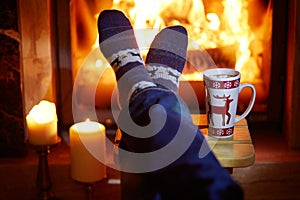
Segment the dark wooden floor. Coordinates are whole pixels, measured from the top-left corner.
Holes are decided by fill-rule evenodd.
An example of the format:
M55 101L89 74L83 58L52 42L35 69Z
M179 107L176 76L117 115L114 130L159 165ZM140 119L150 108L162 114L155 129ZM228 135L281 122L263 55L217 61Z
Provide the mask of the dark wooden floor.
M240 184L243 187L245 195L245 199L253 200L256 199L271 199L269 200L278 199L300 199L300 192L299 188L300 182L300 162L257 162L253 166L245 168L235 169L233 176Z
M245 194L245 199L300 199L300 190L298 189L300 184L300 151L292 150L288 148L283 136L281 133L274 131L251 131L256 153L256 157L255 164L249 167L234 169L232 176L243 187ZM37 154L30 148L28 154L25 158L0 158L0 199L21 199L25 200L37 199L37 189L35 183L37 168ZM49 156L49 165L53 183L52 190L58 199L75 200L85 199L85 191L83 185L71 179L69 162L70 164L69 148L66 143L62 143L53 149L52 153ZM107 178L95 184L94 199L120 199L120 185L115 183L119 178L119 172L108 168Z

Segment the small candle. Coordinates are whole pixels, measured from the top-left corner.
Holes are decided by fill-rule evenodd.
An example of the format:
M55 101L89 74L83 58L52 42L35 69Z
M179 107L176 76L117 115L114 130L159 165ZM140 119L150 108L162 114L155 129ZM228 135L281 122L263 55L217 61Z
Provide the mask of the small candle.
M26 117L27 126L28 130L28 137L29 143L36 145L48 145L55 144L58 138L57 137L57 121L56 108L54 103L45 100L41 100L39 104L34 106Z
M72 178L80 182L89 183L93 183L98 181L106 177L106 168L104 164L99 161L104 161L105 149L105 127L101 124L97 122L87 120L87 121L74 124L70 128L70 140L71 162L71 174Z

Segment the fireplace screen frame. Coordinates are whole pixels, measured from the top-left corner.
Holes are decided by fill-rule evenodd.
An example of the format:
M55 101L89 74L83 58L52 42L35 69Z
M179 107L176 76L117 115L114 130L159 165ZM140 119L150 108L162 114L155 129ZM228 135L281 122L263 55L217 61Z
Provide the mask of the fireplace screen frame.
M287 35L286 31L288 11L288 2L282 1L272 0L273 12L273 19L271 53L270 91L268 97L266 109L258 112L251 112L248 118L248 122L255 124L262 124L278 128L282 128L282 123L284 96L286 61L286 53ZM70 36L71 32L70 23L70 0L54 0L51 4L52 12L53 46L53 59L56 70L57 82L57 89L56 87L57 99L58 115L61 120L59 120L62 129L66 129L73 123L72 108L72 93L73 89L72 66L71 43Z

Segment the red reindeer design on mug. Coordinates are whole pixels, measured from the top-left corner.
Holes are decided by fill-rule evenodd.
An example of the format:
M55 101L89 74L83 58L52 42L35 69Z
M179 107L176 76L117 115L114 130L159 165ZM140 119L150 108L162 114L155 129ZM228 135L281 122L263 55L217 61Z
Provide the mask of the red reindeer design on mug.
M211 123L214 124L213 119L211 116L213 114L217 114L222 115L222 125L225 126L225 116L226 114L227 118L226 124L229 124L231 117L232 116L229 111L230 107L230 103L234 102L233 101L233 99L230 99L230 96L232 95L225 96L225 94L221 97L217 95L213 95L214 98L219 99L223 99L225 103L221 106L217 105L211 105L210 101L209 103L208 101L208 112L207 110L208 119L211 120Z
M217 68L204 71L203 76L205 86L206 96L206 104L208 124L208 135L213 137L222 138L232 137L235 123L245 118L250 112L254 104L256 93L254 86L252 84L246 83L240 84L240 80L241 76L239 71L233 69L223 68ZM239 92L248 86L252 90L252 94L250 102L247 108L242 115L236 116Z

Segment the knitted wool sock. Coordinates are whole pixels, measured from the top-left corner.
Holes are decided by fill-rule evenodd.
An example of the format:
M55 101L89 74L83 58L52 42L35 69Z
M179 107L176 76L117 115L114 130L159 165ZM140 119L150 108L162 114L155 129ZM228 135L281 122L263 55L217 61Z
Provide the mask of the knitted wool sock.
M182 72L185 63L188 38L187 37L187 33L185 28L181 26L173 26L163 29L161 32L157 34L152 43L146 58L146 68L149 74L155 83L162 85L172 90L173 92L178 93L179 78Z
M156 86L144 67L144 63L141 57L133 30L130 22L122 12L115 10L106 10L101 12L98 18L98 22L99 42L100 48L103 54L113 68L116 74L116 78L118 82L119 98L121 105L125 103L129 99L132 94L138 90L150 87Z

